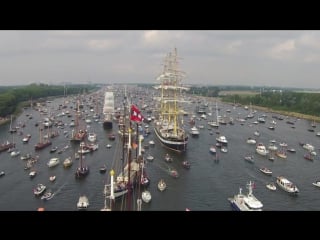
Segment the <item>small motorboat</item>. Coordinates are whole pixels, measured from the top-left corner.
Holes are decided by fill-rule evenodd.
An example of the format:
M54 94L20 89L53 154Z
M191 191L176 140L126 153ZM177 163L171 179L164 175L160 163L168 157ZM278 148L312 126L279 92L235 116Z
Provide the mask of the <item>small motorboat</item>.
M166 188L166 184L164 180L162 178L158 183L158 188L161 192L165 190Z
M5 174L5 172L3 171L0 172L0 177L4 176Z
M78 201L77 204L77 208L80 210L84 210L88 208L89 206L89 202L88 198L84 195L80 196Z
M35 177L37 173L36 170L32 170L32 172L31 170L29 174L30 178L34 178Z
M272 171L269 169L265 167L263 167L259 169L261 172L267 175L272 175Z
M151 201L152 197L150 192L146 190L142 192L142 199L145 203L149 203Z
M287 151L293 153L295 153L297 151L293 148L288 148Z
M44 195L41 196L41 199L44 200L50 200L54 195L55 194L50 191L52 190L50 190L46 192L45 191Z
M276 185L273 183L268 183L266 186L267 188L273 191L277 190L276 189Z
M99 170L100 173L104 173L108 170L107 169L105 165L103 166L101 166Z
M174 178L178 178L179 176L179 174L177 170L169 168L168 171L171 177L172 176Z
M315 185L313 186L320 187L320 181L318 181L311 184Z
M56 146L50 149L50 153L53 153L57 151L58 147Z
M147 155L146 159L151 162L152 160L153 162L154 158L152 155L148 154L148 157Z
M252 155L248 155L243 158L250 163L254 163L254 156Z
M189 169L190 169L191 165L190 162L186 161L183 161L182 164L184 168Z
M226 153L228 152L228 149L226 147L222 146L220 150L221 152Z
M172 162L173 160L171 156L167 153L165 156L165 158L164 158L166 162Z
M54 175L52 176L51 177L50 175L49 180L52 182L56 180L56 176Z
M46 191L46 187L45 185L40 183L41 184L39 184L35 187L33 191L36 196L39 196L44 193L45 189Z

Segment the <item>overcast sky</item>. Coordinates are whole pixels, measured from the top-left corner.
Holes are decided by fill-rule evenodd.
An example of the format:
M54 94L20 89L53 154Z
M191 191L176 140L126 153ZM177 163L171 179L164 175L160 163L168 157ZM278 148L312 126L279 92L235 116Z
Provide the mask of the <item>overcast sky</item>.
M181 58L180 66L187 74L184 82L187 84L230 85L265 86L294 87L320 88L320 31L285 31L281 30L273 31L236 31L232 30L222 31L213 30L203 31L177 31L173 30L167 31L124 30L114 31L105 30L101 31L45 31L41 30L33 31L2 31L0 33L0 85L24 85L32 83L61 83L65 82L80 83L156 83L156 77L160 73L163 59L167 53L176 47Z

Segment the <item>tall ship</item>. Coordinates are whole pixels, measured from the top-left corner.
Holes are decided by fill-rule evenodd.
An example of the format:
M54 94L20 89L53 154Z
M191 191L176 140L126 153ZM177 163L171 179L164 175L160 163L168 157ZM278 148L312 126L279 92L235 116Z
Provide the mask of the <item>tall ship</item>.
M36 145L35 143L35 150L40 150L47 147L51 145L52 143L49 139L49 138L44 139L42 135L43 128L41 128L39 126L39 141Z
M169 149L179 152L185 152L187 148L188 139L188 135L182 124L182 120L183 116L180 105L183 101L180 97L181 92L184 90L188 90L188 88L182 86L182 80L184 76L183 72L179 70L178 60L177 49L174 49L174 51L169 53L165 58L163 71L157 79L161 83L153 88L160 90L160 99L159 97L160 105L159 114L155 122L154 132L157 137L163 146Z
M107 91L106 93L105 91L105 96L103 109L103 113L104 117L103 124L104 129L112 129L113 125L114 104L114 96L113 92Z
M87 135L87 130L84 128L80 126L79 118L81 117L80 105L80 101L78 99L77 104L77 109L75 113L75 122L74 129L72 129L71 134L70 141L73 142L78 143L83 142Z

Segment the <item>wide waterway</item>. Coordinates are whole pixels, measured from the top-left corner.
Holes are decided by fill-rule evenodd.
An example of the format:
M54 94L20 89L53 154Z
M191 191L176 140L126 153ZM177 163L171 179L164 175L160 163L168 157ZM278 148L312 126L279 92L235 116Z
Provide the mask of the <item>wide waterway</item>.
M294 211L298 210L311 211L320 209L320 189L311 184L320 179L320 163L318 154L312 162L303 158L306 151L300 146L299 142L311 143L319 155L320 137L316 136L316 132L320 131L320 126L314 128L315 132L310 132L310 122L302 119L289 118L295 125L286 123L287 119L281 120L273 119L271 113L257 112L254 119L249 119L242 124L236 120L233 125L228 124L219 126L220 134L225 135L229 141L227 154L218 151L219 161L209 151L210 146L215 144L216 132L210 133L206 120L196 120L196 126L203 125L199 137L189 137L188 149L185 154L170 153L175 161L171 163L166 163L163 158L168 151L162 147L154 134L150 122L151 134L145 138L143 145L147 145L149 140L155 140L155 146L147 149L145 154L151 154L156 158L151 162L147 162L147 172L152 182L148 188L152 195L151 203L142 203L142 211L183 211L187 208L193 211L232 211L228 199L239 192L240 186L246 194L246 182L255 181L254 195L264 204L263 211ZM71 156L77 147L73 147L63 131L71 131L69 125L71 119L64 116L60 119L67 124L63 129L59 129L61 135L52 139L53 145L35 153L34 146L39 140L39 129L34 124L44 117L37 111L28 107L13 123L14 127L19 122L26 123L23 129L23 136L9 133L9 123L0 127L0 142L13 141L22 155L13 158L6 152L0 153L0 171L5 171L5 175L0 178L0 211L34 211L41 207L48 211L77 211L76 204L81 194L85 194L89 198L90 204L88 211L99 211L104 205L103 191L105 182L109 180L110 167L115 158L119 158L118 154L120 141L118 135L115 141L110 141L107 136L111 131L104 130L101 122L92 121L89 129L93 129L98 135L99 149L92 153L85 155L85 161L90 167L90 174L83 180L75 180L75 170L80 160L75 160L71 168L65 169L61 163L67 156ZM246 144L247 137L256 137L258 141L268 146L271 140L275 140L278 147L280 142L286 142L289 148L296 148L296 153L287 152L287 159L276 158L273 162L255 152L255 145ZM283 175L297 185L300 191L297 196L292 196L278 187L276 191L271 191L265 187L268 182L276 182L276 177ZM39 160L34 166L38 173L32 180L29 176L29 171L23 169L27 161L20 160L20 156L27 153L39 155ZM43 183L56 194L51 200L46 201L34 196L33 190L38 183ZM249 112L242 107L233 108L229 105L220 105L220 114L244 118ZM60 157L60 164L54 168L50 168L46 165L51 157ZM157 188L157 183L162 178L167 182L167 189L161 193ZM71 146L61 154L48 152L54 146L61 148L67 145ZM172 178L166 170L170 167L177 169L179 173L179 178ZM261 114L267 114L266 123L252 124ZM267 176L258 170L262 165L272 170L272 176ZM57 109L64 99L57 99L47 105ZM253 154L255 160L254 164L248 162L243 159L246 154ZM184 169L181 163L185 159L191 163L191 169ZM27 144L22 143L22 137L27 134L33 135ZM104 164L108 167L107 173L101 174L98 169ZM275 130L268 129L272 120L277 121ZM191 114L184 120L186 129L190 129L188 122ZM56 175L56 181L49 182L50 175ZM257 129L260 133L259 138L253 135ZM189 111L194 110L194 105L189 104ZM136 210L136 200L134 200L132 210ZM108 143L112 144L112 148L105 148ZM119 127L114 123L113 132ZM213 110L212 118L216 115ZM29 119L28 114L34 116Z

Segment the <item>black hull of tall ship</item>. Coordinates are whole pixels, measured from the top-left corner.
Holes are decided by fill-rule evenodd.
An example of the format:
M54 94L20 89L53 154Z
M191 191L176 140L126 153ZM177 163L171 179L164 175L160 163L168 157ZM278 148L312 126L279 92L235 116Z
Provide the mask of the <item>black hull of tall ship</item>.
M188 137L189 136L185 135L184 139L179 139L167 138L163 138L158 131L158 129L156 128L154 128L154 131L157 137L162 144L164 146L169 149L173 150L174 151L181 152L185 152L187 148L188 138Z
M113 127L113 122L108 120L109 121L104 121L103 124L104 129L112 129Z

